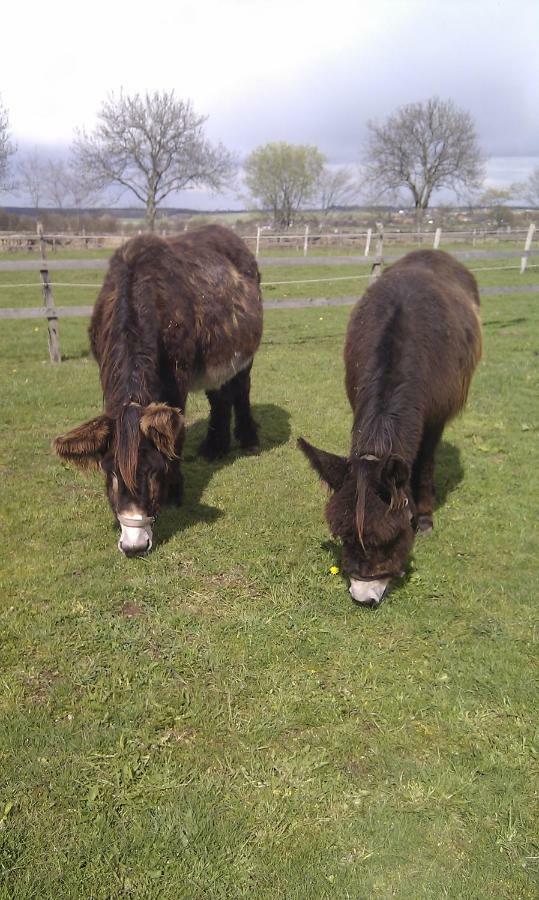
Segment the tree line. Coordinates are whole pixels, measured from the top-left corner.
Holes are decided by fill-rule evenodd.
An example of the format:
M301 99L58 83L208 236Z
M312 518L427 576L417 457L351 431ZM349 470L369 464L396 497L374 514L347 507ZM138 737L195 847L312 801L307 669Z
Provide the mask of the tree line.
M539 167L523 184L513 185L509 191L488 190L478 197L484 179L485 161L471 115L450 101L436 97L402 106L382 122L370 121L358 172L347 166L331 167L317 146L270 142L253 150L241 165L223 145L210 143L204 131L207 118L196 113L191 102L177 98L173 90L142 94L112 94L102 103L93 132L77 131L67 160L45 159L35 151L27 153L15 164L16 147L10 134L8 112L0 101L0 191L27 195L37 210L45 202L58 208L95 206L107 194L109 206L127 193L144 206L147 228L154 230L157 211L169 195L188 188L201 187L218 192L226 188L236 190L246 201L271 213L276 228L289 229L298 210L315 203L323 212L355 202L361 192L373 203L407 201L419 211L429 208L433 193L443 188L452 190L458 198L474 196L496 205L512 197L539 206Z

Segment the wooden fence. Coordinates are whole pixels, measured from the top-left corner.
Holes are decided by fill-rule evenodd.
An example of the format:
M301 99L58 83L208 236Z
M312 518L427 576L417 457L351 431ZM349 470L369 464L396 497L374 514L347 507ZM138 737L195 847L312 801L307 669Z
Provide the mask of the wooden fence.
M50 281L50 270L70 269L74 270L87 268L105 270L108 266L108 259L47 260L47 250L51 245L51 236L46 237L40 229L36 238L40 256L39 260L0 261L0 271L39 271L43 301L43 307L9 308L0 308L0 319L18 319L47 318L49 352L52 363L59 363L61 359L58 325L58 317L87 316L91 314L92 306L56 307L53 294L54 281ZM371 228L365 233L366 245L362 256L349 255L336 258L327 256L310 257L309 264L366 265L371 271L365 275L343 276L334 279L320 278L283 282L263 282L262 286L285 284L306 284L317 281L352 280L368 279L372 282L380 275L384 261L384 248L388 233L379 225L375 234L375 253L370 257L370 250L373 234ZM502 268L520 269L521 274L525 272L530 256L539 252L531 248L536 227L532 223L526 231L524 247L520 252L520 266L510 266ZM266 257L264 265L297 265L301 260L294 257ZM480 258L492 255L492 251L456 251L454 255L461 258ZM440 247L442 232L438 228L434 234L429 233L433 247ZM515 258L518 251L496 251L496 258ZM89 287L97 291L98 285L81 285L62 283L62 287ZM304 255L307 255L309 234L306 230L304 237ZM13 288L25 286L17 283ZM257 241L257 250L261 249ZM0 284L0 288L9 286Z

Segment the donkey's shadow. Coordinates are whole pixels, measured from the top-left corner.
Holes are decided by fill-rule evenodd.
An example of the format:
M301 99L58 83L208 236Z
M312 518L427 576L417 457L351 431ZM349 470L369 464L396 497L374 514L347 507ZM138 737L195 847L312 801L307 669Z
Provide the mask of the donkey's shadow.
M439 508L445 504L449 495L455 490L462 480L464 476L464 471L460 456L460 451L458 447L448 442L442 440L437 449L435 461L435 474L434 474L436 497L435 502L435 509Z
M224 510L202 503L201 499L206 488L214 474L223 468L232 465L240 457L249 455L240 449L233 438L229 454L210 463L196 453L198 446L206 436L208 425L208 419L200 419L188 428L181 467L184 480L184 493L181 506L168 505L164 506L156 526L156 537L159 544L167 543L176 533L183 531L201 522L210 523L226 514ZM289 412L274 404L257 404L252 406L253 417L259 426L260 455L288 442L291 433ZM254 478L257 456L252 456L253 470L247 478Z

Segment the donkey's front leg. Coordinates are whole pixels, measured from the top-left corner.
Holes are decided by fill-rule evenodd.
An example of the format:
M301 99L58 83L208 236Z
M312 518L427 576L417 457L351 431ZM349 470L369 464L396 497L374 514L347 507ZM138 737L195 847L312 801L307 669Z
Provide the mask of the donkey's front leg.
M207 436L198 448L199 454L211 461L227 454L230 448L231 436L230 432L232 403L232 395L229 382L218 389L205 391L210 404L210 415Z
M183 499L184 478L181 472L179 460L173 460L169 471L167 491L167 503L173 505L180 506Z
M250 400L250 387L251 383L250 376L252 362L248 367L240 372L230 381L235 417L235 425L234 434L242 449L252 453L258 453L259 447L258 426L252 415Z
M412 486L417 515L418 531L428 534L433 528L433 516L435 497L434 474L435 452L443 431L443 425L436 424L425 427L419 451L413 466L412 475Z

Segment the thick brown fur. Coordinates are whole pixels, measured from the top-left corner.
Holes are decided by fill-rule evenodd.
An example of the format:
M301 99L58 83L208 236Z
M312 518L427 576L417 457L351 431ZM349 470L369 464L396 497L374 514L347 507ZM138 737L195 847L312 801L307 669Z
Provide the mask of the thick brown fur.
M434 454L445 424L464 407L473 373L481 354L481 335L478 288L472 274L444 251L421 250L413 252L386 269L354 307L348 326L344 351L346 391L354 414L351 451L347 459L320 452L306 442L299 443L314 467L333 490L325 512L331 532L344 542L343 565L353 578L376 578L401 572L413 542L413 525L428 531L432 526L434 498Z
M181 485L178 460L184 440L184 411L189 391L206 388L211 401L227 396L226 412L230 420L232 405L236 412L236 433L243 447L257 447L257 427L251 416L249 401L249 370L262 336L262 307L259 270L255 259L241 239L228 229L209 225L169 241L148 233L131 239L113 255L92 315L89 332L92 351L99 365L105 410L96 437L89 437L90 422L55 440L56 452L80 465L88 465L82 445L76 447L77 434L86 440L87 454L124 483L129 499L142 505L143 495L157 496L155 488L149 492L138 482L144 477L151 479L150 456L173 484ZM209 457L228 451L230 425L223 421L221 406L214 415L213 402L209 436L205 445ZM110 424L106 448L100 437L104 419ZM147 514L156 515L156 503ZM162 458L158 464L156 451Z

